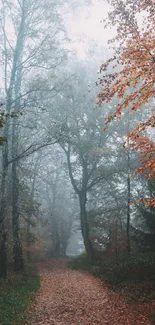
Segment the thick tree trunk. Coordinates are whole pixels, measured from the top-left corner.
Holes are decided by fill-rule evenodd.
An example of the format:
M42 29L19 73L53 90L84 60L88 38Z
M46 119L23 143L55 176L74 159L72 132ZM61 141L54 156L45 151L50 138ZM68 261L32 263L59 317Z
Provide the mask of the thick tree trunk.
M18 181L16 175L16 162L13 162L12 167L12 218L13 238L13 249L14 267L14 271L17 272L22 272L24 269L24 263L23 259L22 246L20 238L19 216L18 205L19 188Z
M15 159L12 163L12 219L13 239L13 249L14 267L14 271L17 272L23 272L24 268L23 254L22 249L22 245L20 237L19 215L19 209L18 205L19 197L19 183L17 175L17 162ZM12 125L12 158L17 155L18 137L18 127L16 118L14 118Z
M82 164L83 173L82 180L82 190L77 187L76 182L73 176L72 170L71 159L71 149L69 144L68 149L68 151L63 148L65 152L67 157L67 161L69 170L69 174L72 185L76 193L78 194L80 206L80 212L81 230L85 247L86 250L89 258L93 263L94 259L94 255L92 243L90 239L89 228L89 224L87 218L86 210L87 192L86 187L87 189L88 181L88 177L87 162L85 161L83 156L81 152Z
M85 247L87 253L89 258L91 261L92 263L94 260L94 255L92 243L90 239L89 224L87 219L86 206L86 193L85 191L81 191L79 195L80 209L80 213L81 229L84 243Z
M14 267L14 272L19 273L24 271L24 264L22 251L22 247L20 238L19 233L19 229L18 222L16 218L14 218L13 221L13 249Z
M19 188L18 171L17 173L18 166L18 162L15 160L13 160L12 165L12 217L13 239L13 249L14 267L14 271L18 273L19 272L23 272L24 268L24 262L23 258L22 245L20 237L19 214L19 209L18 205L19 199ZM14 159L14 157L18 156L18 141L19 133L18 118L14 117L12 123L12 159ZM14 87L15 105L16 107L20 107L20 101L19 97L21 88L22 74L22 65L19 69L18 68L14 77ZM21 23L21 34L19 38L19 40L21 36L21 41L17 46L18 58L16 58L18 63L20 64L21 62L23 50L24 42L24 11Z
M7 238L6 235L4 220L0 225L0 278L6 279L7 275L7 255L6 238Z
M35 164L35 168L34 177L32 183L31 193L30 198L31 196L31 201L29 210L27 223L26 236L26 243L27 249L26 253L27 259L28 260L30 261L31 257L30 247L31 243L30 241L31 233L31 220L32 216L33 204L35 189L35 185L38 171L39 163L40 165L40 160L42 155L40 153L37 159Z
M6 239L5 222L6 212L6 179L8 168L8 144L7 142L3 145L2 152L2 178L1 189L1 193L0 220L0 277L1 277L5 278L7 274L7 262ZM14 52L13 61L10 77L9 83L9 87L7 89L7 84L5 84L6 96L6 112L10 114L11 108L11 104L13 96L13 90L16 76L18 61L23 49L24 39L25 15L24 11L24 7L23 5L22 15L19 28L16 44ZM8 133L10 126L10 120L9 122L10 117L8 116L6 119L6 123L3 129L4 131L4 136L7 140L8 138ZM7 71L7 64L6 66L7 59L5 62L5 71ZM5 43L6 41L6 35L4 35L5 37ZM14 233L18 231L14 229ZM5 76L6 78L7 76L7 72Z
M7 236L5 227L6 209L6 186L7 168L8 167L7 160L7 144L5 145L4 143L4 146L2 150L3 154L2 158L3 160L3 168L1 185L1 189L0 216L0 278L4 278L4 280L7 276Z
M51 218L51 225L52 229L51 234L52 244L51 251L52 257L60 257L61 255L61 248L60 237L59 232L58 225L56 217L56 213L55 209L56 205L56 199L57 187L57 183L58 173L54 182L52 185L52 201L50 196L49 194L49 190L47 185L47 197L49 205L49 209L52 211Z

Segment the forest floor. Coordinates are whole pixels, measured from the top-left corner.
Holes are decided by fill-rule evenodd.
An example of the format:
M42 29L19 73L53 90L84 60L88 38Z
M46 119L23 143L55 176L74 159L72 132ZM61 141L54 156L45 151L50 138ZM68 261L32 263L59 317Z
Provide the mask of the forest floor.
M127 304L121 296L115 292L109 289L107 285L100 280L87 273L68 269L66 260L60 260L41 264L39 266L39 270L41 278L41 288L36 298L35 304L29 308L29 310L31 317L31 324L34 325L112 325L138 325L143 324L148 325L153 324L149 318L150 314L155 310L155 303L151 304Z

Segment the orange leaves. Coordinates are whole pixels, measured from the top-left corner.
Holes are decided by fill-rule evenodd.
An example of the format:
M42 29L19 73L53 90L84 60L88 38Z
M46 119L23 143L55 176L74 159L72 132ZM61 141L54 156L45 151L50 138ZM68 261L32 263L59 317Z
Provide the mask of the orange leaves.
M142 172L147 171L148 175L148 177L146 178L150 179L155 177L155 143L148 138L143 136L144 137L137 137L137 134L135 138L135 136L134 132L130 135L129 135L133 141L134 142L130 145L133 149L141 152L141 161L143 165L143 169L142 167L137 169L135 172Z
M102 76L101 83L103 87L101 92L98 97L99 101L99 105L101 105L103 101L110 100L115 96L122 99L121 105L123 109L127 108L128 104L132 104L132 111L135 111L141 107L141 105L147 103L150 98L155 96L155 86L154 88L155 80L155 17L153 16L154 10L154 4L146 0L143 6L139 3L139 5L135 4L135 7L128 1L121 2L117 0L112 0L110 1L114 8L109 17L114 24L120 24L120 30L118 27L118 33L116 40L121 38L123 36L125 43L121 43L119 48L116 50L116 54L110 59L105 62L101 67L100 72L106 74ZM142 11L147 8L150 15L147 19L150 19L150 23L139 31L136 25L135 13L140 11L140 7ZM112 62L123 67L119 74L114 72L111 74L106 73L108 68ZM137 87L136 91L132 90L126 99L126 92L129 87ZM123 18L119 21L115 20L118 18ZM134 21L130 20L131 16ZM127 26L131 27L128 30Z
M155 205L155 198L154 197L152 198L141 198L137 200L136 201L137 204L141 203L139 202L144 202L145 204L145 208L147 208L154 207Z
M153 207L155 207L155 198L149 198L145 200L146 204L145 205L146 208Z
M102 89L98 97L98 104L101 106L104 101L110 101L115 96L121 99L120 103L122 111L127 108L130 103L132 106L132 111L136 112L141 106L147 103L149 99L155 97L155 54L151 54L155 48L155 36L151 44L145 43L143 38L142 44L138 43L134 40L126 45L126 48L120 55L122 65L122 69L119 74L114 73L112 74L105 74L102 78ZM147 35L148 38L151 37L152 30ZM130 89L129 94L125 93ZM136 90L132 89L136 87ZM118 106L116 112L119 108ZM141 42L141 39L138 41Z
M144 173L145 172L145 168L144 167L140 167L135 171L138 173Z
M106 125L110 123L114 118L120 119L124 110L130 108L131 115L133 114L152 99L155 98L155 0L136 0L138 1L126 0L122 1L116 0L109 0L109 1L113 8L109 15L109 24L113 25L117 25L117 35L114 41L118 41L120 42L115 55L104 64L101 67L102 78L100 80L100 84L102 85L102 89L98 97L97 105L101 106L103 102L109 102L116 96L119 100L114 112L109 115L106 122ZM143 135L143 132L147 130L150 127L155 128L155 118L150 109L150 118L144 123L140 123L131 131L129 135L131 146L133 149L141 152L141 161L143 166L135 171L138 172L142 172L146 171L148 174L148 179L155 177L155 143L150 139ZM117 64L121 69L119 73L114 72L109 74L107 69L111 68L111 63L114 63L114 70ZM143 25L140 28L137 19L137 13L141 13ZM149 204L153 205L154 201Z
M129 135L133 142L131 145L133 149L141 152L141 162L143 166L136 169L135 173L142 173L147 172L147 179L150 180L151 178L155 178L155 143L146 137L139 137L139 133L143 131L144 130L146 126L145 124L149 124L148 125L152 124L155 117L151 117L146 123L142 123L133 130ZM154 207L155 207L155 199L154 197L152 198L143 198L137 201L138 204L141 200L145 202L145 208Z

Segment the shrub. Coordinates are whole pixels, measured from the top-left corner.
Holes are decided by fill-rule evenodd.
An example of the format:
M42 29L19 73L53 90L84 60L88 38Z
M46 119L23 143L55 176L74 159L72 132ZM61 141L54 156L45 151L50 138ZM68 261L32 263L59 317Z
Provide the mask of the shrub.
M77 257L72 258L69 262L69 267L75 270L80 270L85 271L92 272L92 267L93 267L86 253L83 253Z
M121 257L117 262L113 259L106 259L102 261L99 272L101 277L106 279L109 283L113 284L117 284L128 281L132 281L136 283L141 282L146 280L149 281L155 281L155 254L142 254L138 255L134 255L129 258L125 256L122 260Z
M87 271L100 278L107 281L110 284L117 284L125 282L133 282L138 283L146 280L149 281L155 281L155 254L149 253L144 254L132 255L130 258L126 256L119 257L119 259L117 260L111 257L111 258L106 257L95 262L93 266L86 255L81 255L71 260L69 264L72 269Z
M27 320L27 314L25 310L29 302L35 295L40 286L40 279L33 268L32 270L27 270L27 274L21 275L10 274L7 281L0 281L0 325L10 325L14 324L18 325L25 324Z

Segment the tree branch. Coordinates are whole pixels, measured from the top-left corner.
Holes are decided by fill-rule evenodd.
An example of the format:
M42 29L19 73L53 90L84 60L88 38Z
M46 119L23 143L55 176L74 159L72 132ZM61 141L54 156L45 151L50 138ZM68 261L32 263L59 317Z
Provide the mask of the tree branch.
M19 161L19 160L27 157L35 152L36 152L45 147L56 144L59 141L57 140L53 141L55 142L48 142L40 144L33 144L31 145L20 154L17 156L8 161L8 165L9 165L15 161Z

